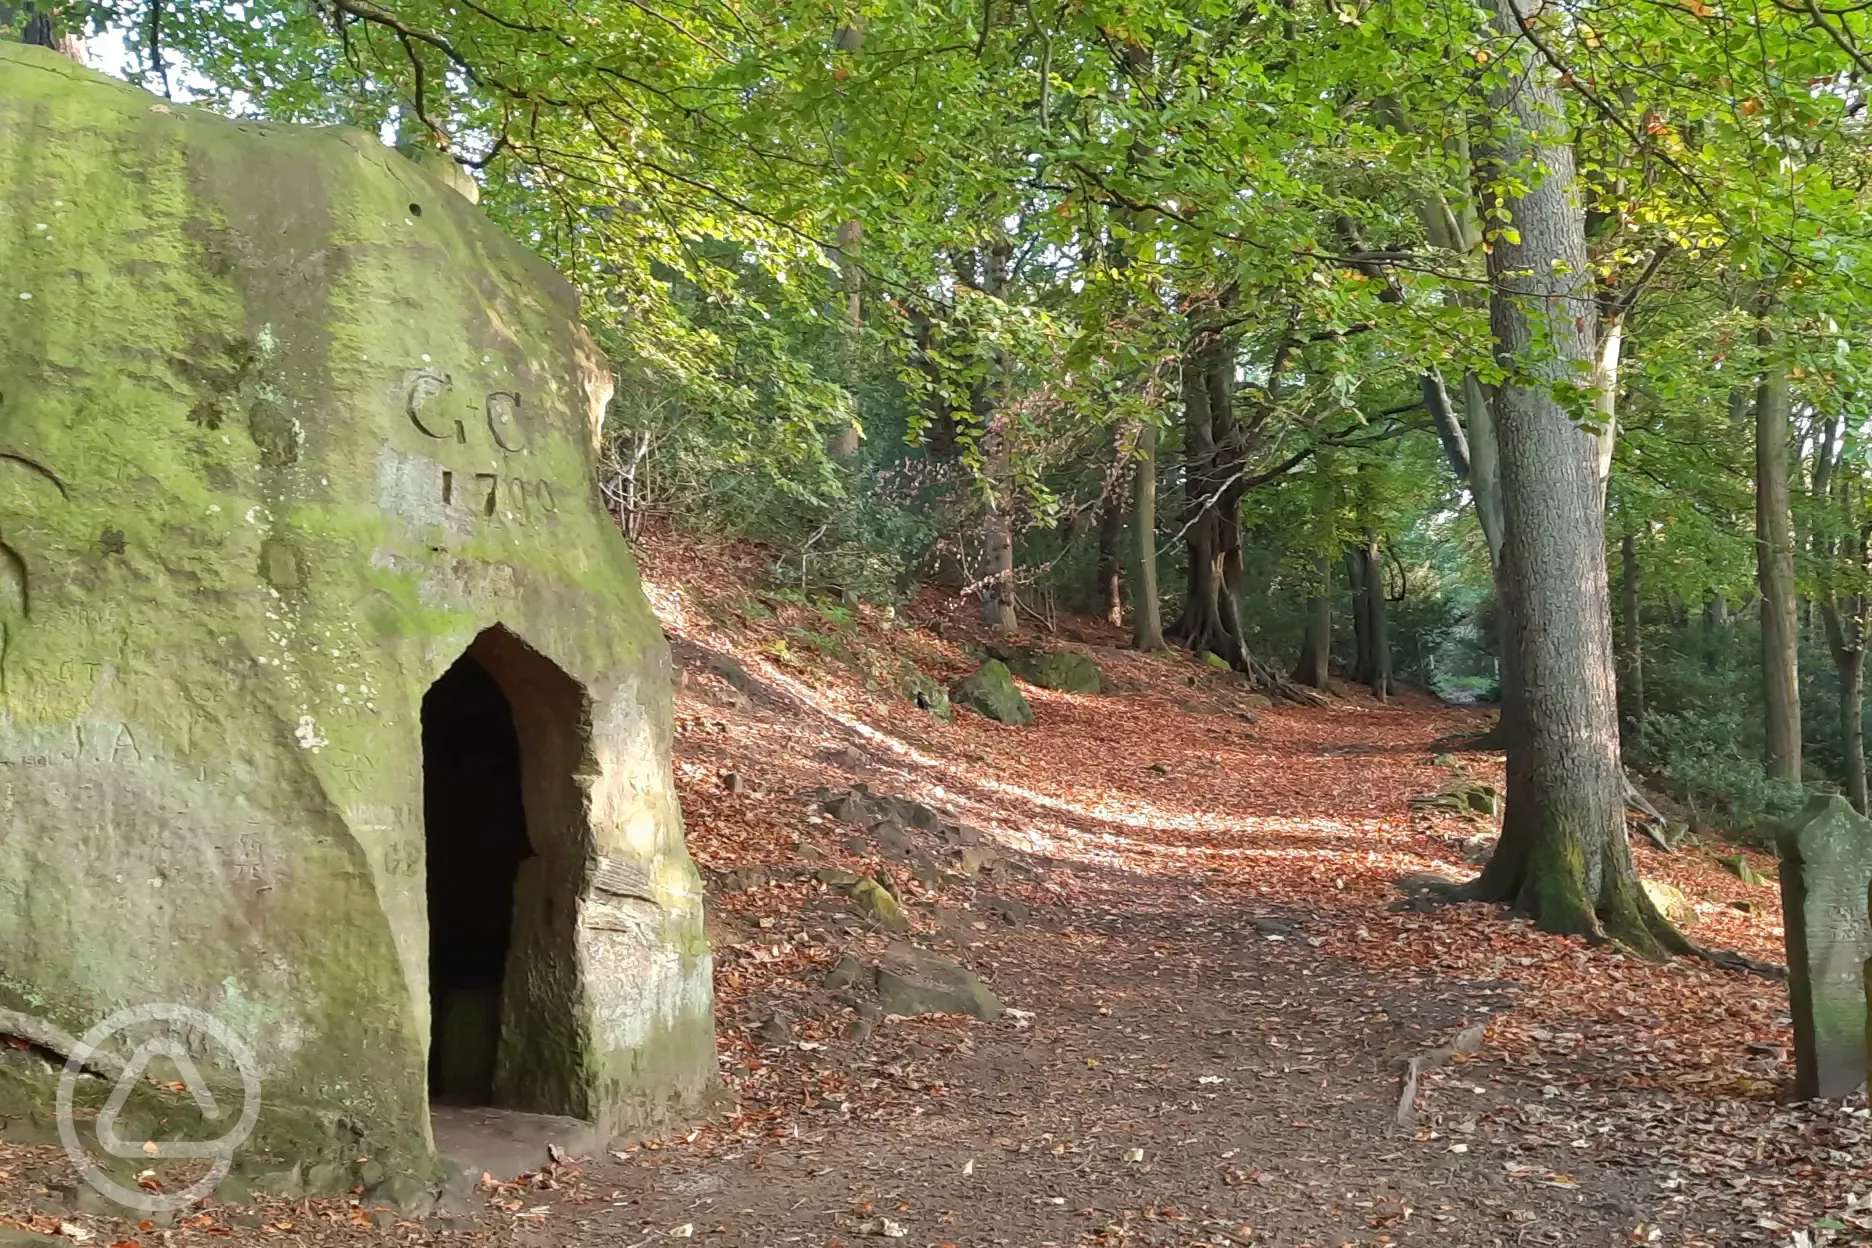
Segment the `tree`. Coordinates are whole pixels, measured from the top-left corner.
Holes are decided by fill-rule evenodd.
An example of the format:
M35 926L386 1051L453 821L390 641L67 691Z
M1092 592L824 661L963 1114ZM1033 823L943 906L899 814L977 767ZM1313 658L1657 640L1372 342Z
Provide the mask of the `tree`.
M1136 546L1136 570L1131 593L1134 621L1133 642L1139 650L1150 651L1166 649L1161 610L1156 543L1157 453L1158 434L1155 425L1147 421L1140 425L1137 456L1132 491L1133 504L1132 529Z
M1504 521L1500 582L1512 629L1503 647L1512 648L1521 689L1508 724L1508 801L1499 844L1472 892L1479 898L1512 902L1547 930L1619 939L1648 954L1662 954L1676 936L1642 892L1626 839L1597 436L1567 399L1589 389L1595 367L1597 312L1591 290L1581 186L1565 125L1568 112L1557 74L1539 59L1525 37L1523 0L1494 0L1494 25L1504 44L1486 101L1497 122L1489 168L1504 212L1492 214L1490 321L1503 369L1494 407Z
M1313 559L1314 587L1307 604L1307 626L1293 678L1301 684L1320 690L1328 687L1332 626L1332 600L1331 561L1322 553L1316 553Z
M1859 439L1835 419L1823 423L1815 445L1812 496L1820 512L1814 546L1817 566L1818 596L1828 644L1838 678L1843 790L1855 809L1865 814L1868 804L1864 730L1864 687L1868 629L1869 594L1872 590L1872 513L1867 504L1867 472Z
M1797 591L1794 570L1788 450L1790 431L1791 395L1786 363L1772 355L1775 343L1765 307L1757 341L1766 354L1755 401L1756 548L1761 605L1762 680L1766 735L1765 763L1772 778L1800 780L1802 747L1798 657L1799 636Z
M1105 621L1115 627L1122 627L1124 599L1121 546L1132 467L1126 432L1121 426L1114 426L1110 461L1097 507L1097 551L1094 574L1095 600Z

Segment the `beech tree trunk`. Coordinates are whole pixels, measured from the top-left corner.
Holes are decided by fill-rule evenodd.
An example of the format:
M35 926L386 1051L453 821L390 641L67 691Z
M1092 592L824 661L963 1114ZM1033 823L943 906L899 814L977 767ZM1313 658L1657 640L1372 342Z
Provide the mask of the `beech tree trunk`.
M1332 627L1331 562L1323 553L1315 556L1315 569L1317 580L1314 593L1309 600L1308 622L1294 678L1300 683L1318 689L1324 689L1328 686Z
M1364 602L1370 666L1366 681L1375 697L1382 701L1393 691L1391 654L1389 650L1388 623L1381 550L1375 533L1368 531L1362 558L1364 577Z
M1488 104L1502 135L1489 175L1515 172L1531 157L1544 174L1507 202L1519 237L1503 232L1489 251L1490 319L1498 357L1508 371L1493 404L1504 525L1499 583L1519 688L1508 713L1508 802L1498 847L1469 895L1512 903L1545 930L1621 940L1652 957L1687 945L1643 894L1626 837L1597 438L1574 418L1555 393L1595 370L1596 318L1582 207L1561 86L1520 34L1524 0L1493 0L1496 30L1510 41L1506 81L1490 90Z
M1840 724L1843 759L1842 788L1855 810L1865 815L1868 808L1867 774L1863 723L1864 711L1864 691L1865 649L1861 646L1835 650L1835 661L1840 683Z
M1187 583L1183 616L1176 632L1195 653L1214 652L1239 669L1246 658L1223 618L1223 539L1218 508L1220 482L1216 476L1216 446L1211 407L1209 355L1216 349L1199 338L1188 352L1183 367L1185 487L1188 495L1189 518L1186 523L1187 559Z
M1147 421L1140 430L1138 453L1132 492L1133 508L1132 528L1136 549L1136 572L1131 589L1134 623L1134 642L1139 650L1149 651L1165 649L1160 599L1156 545L1157 455L1157 429Z
M1798 601L1794 575L1788 452L1791 394L1785 364L1771 360L1764 363L1756 400L1755 424L1756 462L1756 543L1758 583L1761 595L1761 638L1766 770L1774 778L1798 781L1802 773L1802 738L1798 667ZM1772 349L1774 339L1765 314L1757 339L1764 348Z
M845 323L841 347L850 410L846 423L832 438L828 450L838 458L852 458L859 452L862 438L859 401L862 360L859 338L862 331L863 307L861 256L862 240L862 222L848 219L839 225L835 241L843 296L841 312Z
M980 392L983 398L981 452L987 489L983 521L985 568L982 596L982 617L1004 633L1017 630L1015 565L1012 518L1012 449L1008 433L1008 414L1001 409L1006 389L1006 361L997 357L997 378ZM998 299L1007 296L1011 245L1003 238L990 247L984 263L984 290Z
M1243 480L1244 457L1243 434L1234 414L1234 351L1218 340L1204 356L1213 443L1211 473L1215 498L1219 607L1223 626L1234 644L1235 654L1229 656L1236 667L1245 669L1246 651L1245 588L1242 543L1241 504L1245 491ZM1235 305L1233 289L1224 294L1219 306L1225 310Z
M1354 652L1350 678L1356 683L1370 683L1375 664L1370 626L1371 618L1366 606L1366 586L1369 579L1364 548L1348 546L1344 553L1351 604L1351 611L1354 635Z
M991 491L984 506L983 535L985 566L981 593L983 618L1000 630L1010 632L1017 629L1012 526L1007 494L1010 456L1005 433L1000 429L1001 417L992 418L982 438L983 463Z
M1114 489L1106 495L1101 505L1098 524L1098 550L1095 577L1098 604L1105 620L1115 628L1123 625L1123 594L1120 545L1125 513L1125 501L1121 491Z

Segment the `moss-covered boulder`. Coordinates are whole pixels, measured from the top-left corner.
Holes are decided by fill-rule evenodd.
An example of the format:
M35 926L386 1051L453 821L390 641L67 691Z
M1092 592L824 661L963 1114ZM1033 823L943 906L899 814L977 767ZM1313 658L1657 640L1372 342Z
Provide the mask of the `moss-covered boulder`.
M914 671L905 678L905 691L916 706L927 711L938 720L948 722L953 718L948 690L937 680L919 671Z
M1691 902L1680 889L1666 881L1646 877L1641 880L1641 885L1648 898L1660 913L1673 924L1683 926L1696 922L1698 916Z
M1719 863L1728 871L1742 882L1751 885L1760 885L1768 882L1753 866L1746 857L1740 854L1718 857Z
M1038 687L1075 694L1098 694L1102 687L1102 674L1096 663L1086 655L1071 651L1055 651L1034 654L1025 658L1016 669L1021 678Z
M990 1021L1000 1018L1004 1008L994 993L975 975L953 961L909 943L898 941L890 943L875 974L875 984L881 1006L887 1013L906 1017L934 1013L959 1013Z
M122 1006L177 1002L219 1019L255 1052L265 1096L251 1150L355 1160L428 1157L431 1047L478 1028L439 1068L478 1071L469 1099L586 1118L612 1132L691 1112L713 1076L711 965L670 773L669 652L595 486L595 450L611 372L581 327L573 289L436 178L361 132L235 121L161 100L36 48L0 43L0 947L0 1002L56 1048ZM0 1114L50 1095L45 1080L12 1063L0 1067Z
M1032 724L1032 709L1014 683L1012 675L1005 663L998 659L989 659L972 675L952 687L950 694L952 703L1003 723L1023 726Z
M909 922L896 898L879 882L870 878L860 878L850 887L850 894L854 902L875 922L885 930L899 933L909 931Z

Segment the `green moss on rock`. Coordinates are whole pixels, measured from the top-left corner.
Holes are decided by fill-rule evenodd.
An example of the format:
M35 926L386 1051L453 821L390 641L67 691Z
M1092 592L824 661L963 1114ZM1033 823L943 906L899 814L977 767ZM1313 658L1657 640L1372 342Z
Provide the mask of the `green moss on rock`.
M912 671L905 679L906 694L920 708L926 710L934 717L945 722L951 721L952 715L949 693L940 682L919 671Z
M950 692L951 702L1003 723L1022 726L1030 725L1033 719L1031 707L1015 685L1009 668L1000 659L989 659L972 675L955 685Z
M876 880L861 877L851 886L850 893L854 901L884 930L895 932L905 932L909 930L909 922L896 898Z
M554 867L528 985L552 1010L505 1059L546 1073L526 1086L611 1129L696 1108L713 1069L710 962L669 770L669 655L625 546L594 490L594 448L611 374L579 323L572 288L431 175L359 132L236 121L160 100L37 48L0 44L0 572L0 1001L79 1034L115 1008L153 1001L185 1003L225 1021L261 1055L265 1110L250 1148L260 1153L426 1157L429 1020L421 706L425 690L473 645L508 656L497 678L559 778L529 809L530 834Z
M1096 663L1089 657L1073 651L1056 651L1031 655L1025 658L1016 669L1021 678L1041 688L1077 694L1098 694L1102 689L1102 674Z

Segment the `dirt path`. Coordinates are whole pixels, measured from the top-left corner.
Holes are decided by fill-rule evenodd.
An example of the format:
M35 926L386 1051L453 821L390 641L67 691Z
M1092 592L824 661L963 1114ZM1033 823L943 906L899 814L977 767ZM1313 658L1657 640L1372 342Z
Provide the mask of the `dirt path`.
M982 972L1007 1002L1033 1016L989 1023L894 1022L861 1044L813 1024L809 968L728 1002L724 1019L756 1033L771 1007L793 1005L824 1049L761 1045L727 1069L748 1103L785 1107L774 1124L744 1131L706 1160L682 1150L645 1151L586 1176L592 1190L616 1185L618 1203L582 1210L586 1233L623 1233L629 1243L688 1225L724 1244L823 1243L901 1229L914 1244L1621 1243L1655 1201L1647 1178L1578 1157L1564 1142L1521 1147L1519 1105L1544 1106L1541 1087L1478 1059L1436 1071L1415 1128L1398 1127L1399 1063L1512 1006L1520 986L1491 978L1382 977L1332 947L1375 941L1398 873L1430 865L1407 799L1440 783L1431 743L1466 722L1452 712L1373 708L1259 713L1249 728L1226 693L1206 689L1194 714L1147 689L1094 701L1035 693L1039 726L1019 735L977 723L960 772L889 754L875 738L861 767L873 790L939 793L961 817L990 817L1024 831L1037 873L1014 890L1034 908L1027 923L927 938ZM722 899L773 921L767 932L792 933L797 910L783 885ZM766 758L730 750L725 757L758 792L775 789Z
M1030 690L1036 725L1012 730L965 714L943 726L886 691L893 662L950 678L967 671L965 613L923 602L919 630L856 628L832 655L798 643L822 626L795 607L767 615L719 572L687 566L665 612L692 646L679 764L695 855L713 873L765 863L776 882L715 895L724 1069L740 1114L683 1146L635 1150L584 1173L579 1233L653 1243L686 1226L720 1244L853 1243L890 1231L915 1244L1775 1243L1829 1211L1850 1231L1849 1196L1867 1186L1863 1119L1785 1107L1785 998L1780 986L1687 964L1657 968L1509 923L1487 906L1401 911L1397 877L1426 869L1466 878L1494 830L1489 820L1412 810L1410 800L1450 781L1435 744L1484 720L1416 697L1386 707L1354 696L1328 710L1268 709L1188 658L1139 656L1082 630L1114 689L1094 698ZM817 986L838 955L875 953L881 938L825 924L824 890L797 875L820 864L892 870L921 943L968 964L1024 1015L1000 1020L892 1020L862 1041L845 1038L853 1013ZM812 791L852 783L919 799L982 829L1032 873L926 888L816 812ZM1704 942L1779 957L1778 899L1772 887L1746 887L1697 850L1666 857L1644 849L1644 870L1685 890ZM1426 1072L1411 1126L1399 1125L1400 1065L1483 1023L1484 1048ZM1466 755L1468 774L1500 783L1500 757ZM735 654L747 679L721 680L708 654ZM774 1012L792 1026L792 1044L767 1043ZM1032 910L1017 927L1000 918L1007 895ZM541 1230L550 1237L570 1214L556 1207Z
M401 1222L325 1200L256 1211L221 1209L175 1230L95 1223L103 1242L396 1240L647 1247L682 1238L718 1245L998 1245L1689 1244L1853 1242L1872 1175L1865 1107L1789 1107L1784 989L1689 963L1658 967L1534 932L1482 906L1404 909L1396 878L1418 870L1466 876L1493 830L1486 818L1414 811L1409 800L1450 780L1434 743L1481 720L1415 697L1387 707L1353 696L1326 710L1266 709L1225 676L1175 656L1137 656L1080 633L1114 688L1085 698L1032 690L1036 725L1012 730L966 714L942 725L896 692L906 662L945 679L965 671L966 621L924 604L917 628L871 618L830 636L795 604L758 605L734 567L668 551L651 562L652 592L682 656L677 767L692 850L710 880L724 1109L710 1125L488 1187L468 1212ZM886 873L914 924L910 939L976 971L1011 1009L992 1023L954 1015L864 1021L863 1002L824 985L839 957L875 960L887 943L818 872ZM918 800L975 829L1002 862L982 874L932 873L823 811L825 791L854 785ZM1773 886L1744 886L1699 849L1666 856L1641 849L1643 871L1680 886L1696 909L1700 940L1778 958L1778 904ZM1400 1065L1479 1025L1480 1049L1432 1066L1400 1124ZM45 1211L32 1170L17 1164L0 1202ZM1499 781L1499 758L1470 755L1462 763L1476 779Z

